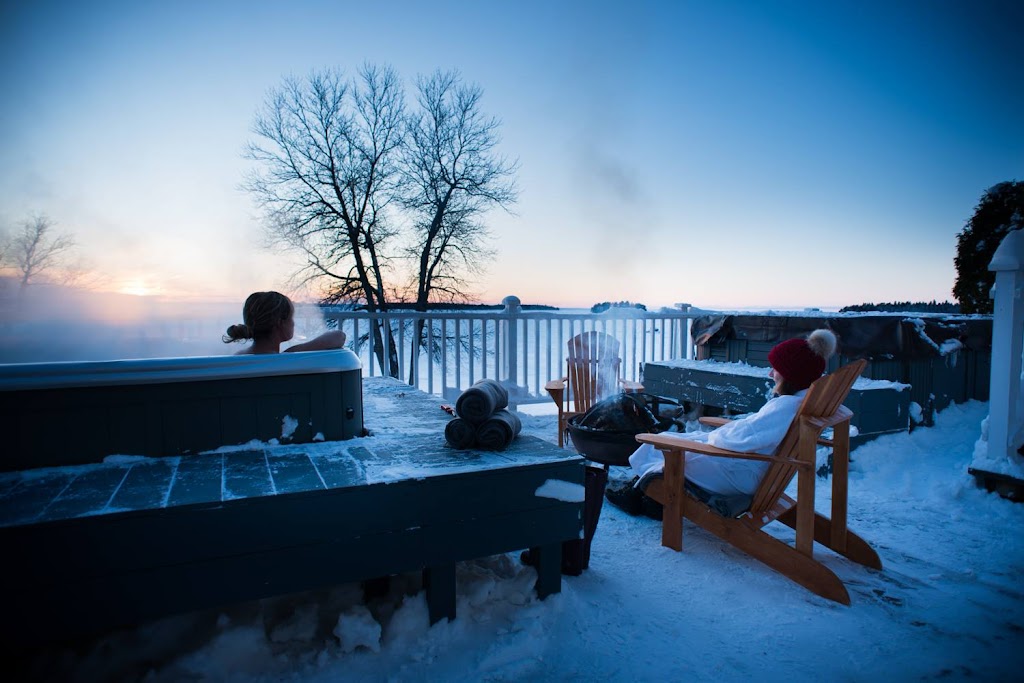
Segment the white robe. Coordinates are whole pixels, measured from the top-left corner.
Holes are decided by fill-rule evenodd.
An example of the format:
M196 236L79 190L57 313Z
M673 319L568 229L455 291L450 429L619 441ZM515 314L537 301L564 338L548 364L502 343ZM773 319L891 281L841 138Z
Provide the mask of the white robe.
M728 423L710 432L664 433L663 436L701 442L725 449L771 455L784 437L806 393L805 389L790 396L777 396L768 401L757 413ZM760 461L726 458L686 452L685 478L709 491L725 495L753 494L770 463ZM662 453L649 444L643 444L630 456L629 461L634 473L642 477L646 474L664 470L664 459Z

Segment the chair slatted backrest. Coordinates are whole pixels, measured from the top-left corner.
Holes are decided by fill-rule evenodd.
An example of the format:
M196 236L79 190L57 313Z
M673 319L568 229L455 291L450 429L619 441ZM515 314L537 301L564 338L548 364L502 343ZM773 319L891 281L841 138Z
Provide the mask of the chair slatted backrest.
M595 403L615 391L617 386L621 361L619 355L620 344L613 336L597 331L587 331L574 337L568 341L567 367L568 389L566 396L566 404L569 409L578 412L585 412Z
M862 359L848 364L817 380L810 386L785 436L773 455L778 457L791 458L796 457L800 431L800 417L830 417L839 409L867 362ZM762 479L753 497L750 508L751 515L756 519L772 508L784 492L797 471L795 466L782 462L773 462Z

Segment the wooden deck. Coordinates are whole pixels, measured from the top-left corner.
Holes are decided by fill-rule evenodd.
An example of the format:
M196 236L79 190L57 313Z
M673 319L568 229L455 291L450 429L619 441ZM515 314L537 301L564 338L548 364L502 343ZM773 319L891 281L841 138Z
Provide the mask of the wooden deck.
M0 475L0 545L5 551L3 639L9 647L77 637L166 615L407 571L424 570L431 621L455 616L455 562L533 547L540 553L537 589L541 598L560 589L560 543L581 536L584 460L537 438L520 436L506 452L459 451L446 447L442 430L447 419L438 400L392 379L374 378L364 380L364 421L373 436L338 442L284 446L252 446L215 453L159 458L116 458L101 464L11 472ZM551 480L580 485L578 502L545 496L537 490Z

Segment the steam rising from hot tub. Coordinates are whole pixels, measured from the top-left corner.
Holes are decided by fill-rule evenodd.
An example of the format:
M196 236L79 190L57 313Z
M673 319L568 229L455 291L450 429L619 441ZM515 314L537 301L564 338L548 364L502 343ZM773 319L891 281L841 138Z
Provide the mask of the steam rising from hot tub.
M170 300L161 298L88 291L60 286L34 285L21 292L8 283L0 292L0 363L16 363L230 355L245 347L243 343L225 344L221 338L229 324L242 322L242 297L237 301ZM321 312L312 304L296 304L295 344L327 331Z

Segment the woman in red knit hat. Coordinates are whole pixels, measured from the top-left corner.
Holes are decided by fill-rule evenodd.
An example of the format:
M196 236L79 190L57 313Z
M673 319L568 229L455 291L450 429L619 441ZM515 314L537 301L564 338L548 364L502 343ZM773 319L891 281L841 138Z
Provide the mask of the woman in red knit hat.
M783 439L800 405L808 387L824 373L827 359L836 351L836 337L829 329L817 329L806 338L791 339L778 344L769 351L770 377L775 381L774 396L756 413L730 422L710 432L694 432L678 436L693 441L698 441L729 450L770 455ZM749 501L770 463L760 461L725 458L687 452L685 470L687 489L727 515L738 514ZM636 477L622 488L608 490L607 497L610 502L633 514L651 510L650 499L645 499L642 492L650 478L661 475L664 465L663 454L649 444L643 444L630 456L629 461ZM660 510L654 509L651 516L659 516Z

